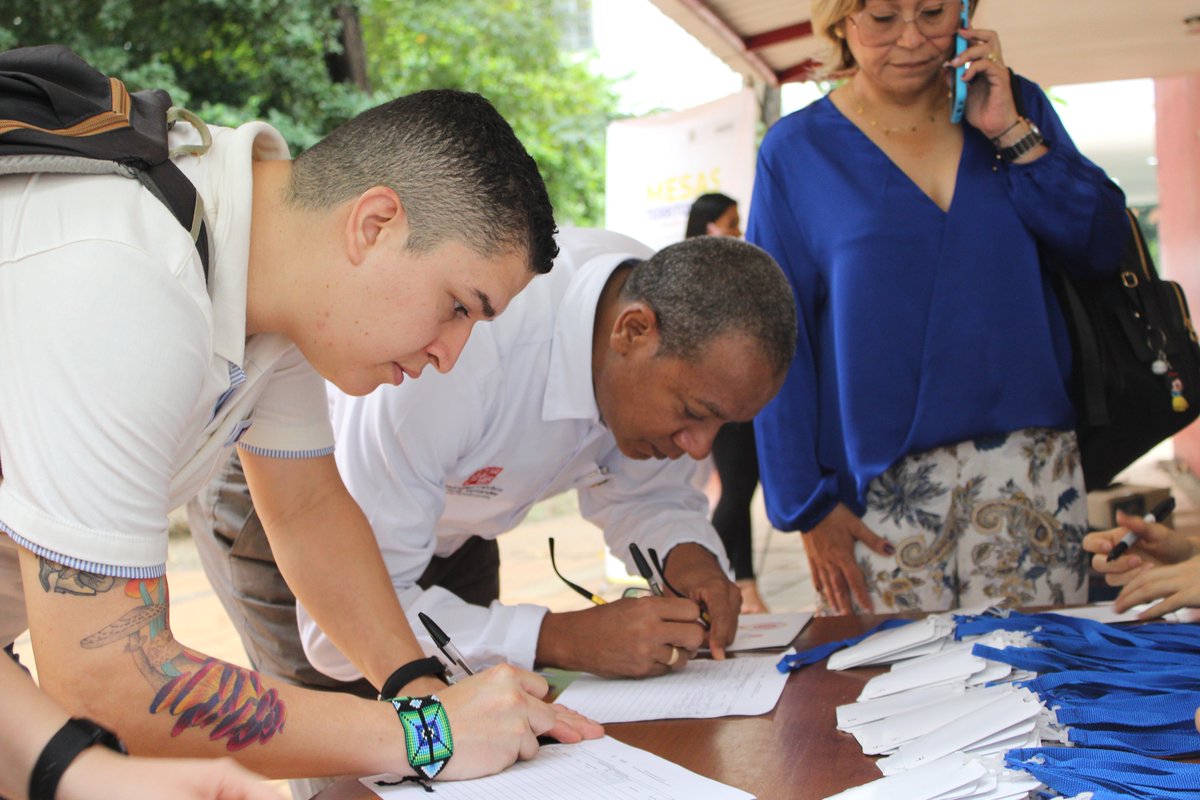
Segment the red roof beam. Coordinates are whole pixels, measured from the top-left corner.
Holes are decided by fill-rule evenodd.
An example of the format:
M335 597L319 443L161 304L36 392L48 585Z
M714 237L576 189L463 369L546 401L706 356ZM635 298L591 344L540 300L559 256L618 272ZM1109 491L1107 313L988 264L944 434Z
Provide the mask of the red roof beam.
M759 50L773 45L813 36L813 31L811 21L805 21L797 24L787 26L747 37L744 40L746 47L751 50Z

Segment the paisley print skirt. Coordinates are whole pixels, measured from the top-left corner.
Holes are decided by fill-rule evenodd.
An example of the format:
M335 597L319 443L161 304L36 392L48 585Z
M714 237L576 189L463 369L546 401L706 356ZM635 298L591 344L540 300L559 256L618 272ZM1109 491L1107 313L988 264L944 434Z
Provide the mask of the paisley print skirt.
M895 546L895 556L880 556L859 543L856 553L878 613L915 610L936 611L1000 602L1020 606L1078 603L1086 601L1088 564L1080 543L1087 529L1086 501L1075 433L1032 428L906 456L868 486L864 524Z

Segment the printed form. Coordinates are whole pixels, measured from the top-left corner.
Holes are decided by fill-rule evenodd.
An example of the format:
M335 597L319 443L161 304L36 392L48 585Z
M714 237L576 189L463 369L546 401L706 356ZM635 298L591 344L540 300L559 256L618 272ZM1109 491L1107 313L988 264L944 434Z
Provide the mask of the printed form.
M615 797L625 800L753 800L753 795L706 778L659 757L607 737L575 744L543 746L533 760L519 762L497 775L465 781L436 781L436 795L443 800L561 800L565 797L575 800L611 800ZM427 796L424 788L412 782L389 786L379 786L379 781L396 780L392 776L378 775L360 779L365 786L381 798L410 798L414 800Z
M558 702L604 724L610 723L689 718L712 718L736 715L752 716L766 713L775 707L790 673L780 673L776 667L781 655L762 657L740 657L717 661L704 659L689 661L684 669L661 676L642 679L607 679L585 674L579 676L556 698Z

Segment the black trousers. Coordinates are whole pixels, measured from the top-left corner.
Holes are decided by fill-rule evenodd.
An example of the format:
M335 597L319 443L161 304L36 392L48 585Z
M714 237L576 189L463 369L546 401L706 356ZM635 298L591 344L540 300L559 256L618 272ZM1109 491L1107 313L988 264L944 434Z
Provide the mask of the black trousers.
M759 471L753 424L747 423L728 423L721 428L714 441L712 455L721 483L721 496L713 512L712 521L724 545L737 579L754 579L750 504L759 481Z

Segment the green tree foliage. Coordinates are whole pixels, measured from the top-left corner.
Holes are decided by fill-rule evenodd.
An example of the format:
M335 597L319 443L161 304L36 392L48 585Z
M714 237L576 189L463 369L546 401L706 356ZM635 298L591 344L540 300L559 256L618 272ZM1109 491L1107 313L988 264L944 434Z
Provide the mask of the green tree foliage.
M120 76L130 88L159 87L169 90L176 103L188 107L212 124L231 125L258 118L278 126L294 149L309 146L329 128L370 105L371 99L349 86L332 83L324 62L326 52L337 48L338 29L331 0L169 0L152 4L133 0L56 0L50 3L0 0L0 48L55 42L65 44L104 71Z
M340 26L333 11L339 0L161 0L149 3L132 0L54 0L40 4L26 0L0 0L0 49L51 42L66 44L99 68L121 77L131 88L160 87L212 124L233 125L252 119L265 119L281 131L295 152L311 145L331 128L361 110L393 96L427 88L456 88L480 92L496 105L536 159L546 179L560 223L599 224L603 219L604 129L616 112L616 97L608 80L593 74L585 57L560 52L554 0L362 0L358 4L373 95L330 79L325 55L340 51Z
M538 163L547 183L559 223L599 225L603 220L604 142L606 125L616 116L617 98L610 80L596 74L585 56L562 53L554 0L451 0L436 3L425 0L371 0L361 7L372 84L413 90L441 87L475 90L491 100L510 123Z

